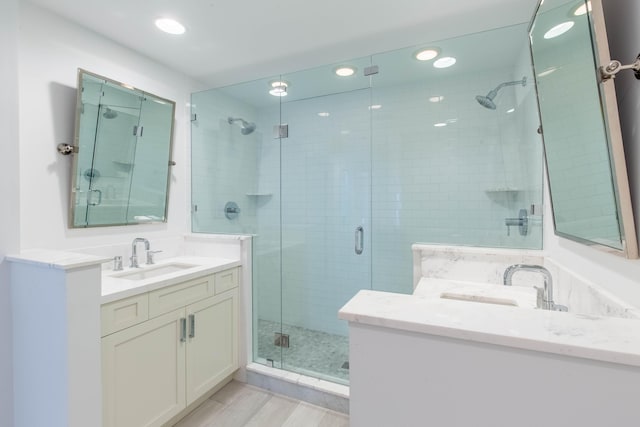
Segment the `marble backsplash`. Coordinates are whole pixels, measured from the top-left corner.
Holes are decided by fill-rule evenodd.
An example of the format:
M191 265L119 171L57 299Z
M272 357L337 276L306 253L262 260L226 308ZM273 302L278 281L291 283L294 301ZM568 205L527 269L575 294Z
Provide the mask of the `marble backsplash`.
M455 280L487 283L502 285L504 272L506 268L514 264L542 264L544 259L541 251L500 249L457 246L447 246L414 244L412 247L414 255L414 279L413 284L415 288L421 277L426 277ZM542 283L542 278L534 273L523 272L518 274L517 279L514 275L514 285L531 285Z
M532 264L545 266L552 273L555 303L568 306L570 312L587 315L629 318L640 318L640 310L626 303L594 283L574 272L567 269L544 255L544 251L431 245L415 244L411 247L414 253L413 272L414 289L421 277L426 277L503 285L503 277L505 269L514 264ZM542 286L543 280L542 275L523 271L513 276L513 286Z
M545 258L544 266L551 272L555 285L554 292L556 300L568 306L571 312L589 315L603 316L640 319L640 310L637 308L628 304L622 300L591 281L575 272L568 269L557 263L552 258Z

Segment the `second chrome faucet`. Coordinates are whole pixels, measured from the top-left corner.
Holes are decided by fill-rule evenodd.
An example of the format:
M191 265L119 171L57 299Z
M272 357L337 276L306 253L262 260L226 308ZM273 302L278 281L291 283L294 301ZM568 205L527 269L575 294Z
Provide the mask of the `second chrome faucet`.
M543 275L544 281L544 289L536 288L538 291L538 308L542 308L547 310L560 311L568 311L567 307L562 305L556 304L553 299L553 283L551 274L545 267L538 265L516 264L507 268L504 273L504 280L503 284L506 286L512 286L512 278L515 273L519 271L537 272Z
M145 249L147 252L147 264L149 258L148 254L150 250L150 245L149 241L145 238L138 238L133 239L132 246L132 254L130 258L130 267L134 268L138 268L139 266L137 251L137 243L145 243Z

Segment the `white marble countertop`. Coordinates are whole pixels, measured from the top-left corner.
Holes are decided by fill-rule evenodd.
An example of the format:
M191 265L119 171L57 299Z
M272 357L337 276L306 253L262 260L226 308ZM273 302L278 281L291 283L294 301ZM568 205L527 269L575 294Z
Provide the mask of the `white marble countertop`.
M26 250L17 255L7 255L6 260L13 262L24 263L49 268L67 270L100 264L108 261L112 258L84 254L73 252L37 249Z
M491 304L363 290L359 292L339 311L339 318L355 323L504 346L635 366L640 366L640 320L592 316L543 310L535 310Z
M104 270L102 276L102 294L101 303L103 304L154 290L206 275L211 274L241 265L240 260L232 259L208 257L182 256L162 261L149 266L144 265L137 269L128 268L123 271ZM131 280L118 277L129 272L140 272L161 267L167 264L177 264L175 263L192 264L196 266L187 269L140 280Z

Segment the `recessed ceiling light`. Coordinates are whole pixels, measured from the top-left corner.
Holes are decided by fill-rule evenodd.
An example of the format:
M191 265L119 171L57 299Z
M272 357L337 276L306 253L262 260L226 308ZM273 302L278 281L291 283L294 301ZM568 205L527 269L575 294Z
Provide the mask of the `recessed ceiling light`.
M274 96L283 97L288 95L288 94L285 87L277 87L270 90L269 93L270 94Z
M447 123L445 122L439 122L441 123L436 123L435 122L434 127L443 127L447 126Z
M444 100L444 96L433 96L429 98L429 101L433 103L438 103L443 101Z
M382 108L382 105L379 104L369 105L369 110L377 110Z
M549 39L557 37L565 33L571 29L574 25L574 21L567 21L553 27L544 34L544 39Z
M341 66L335 69L335 74L341 77L346 77L354 75L356 71L356 68L351 66Z
M165 32L170 34L179 35L185 33L185 28L182 24L175 20L170 18L160 18L155 21L155 25L161 30Z
M420 61L428 61L432 59L433 59L439 55L439 50L435 48L427 48L414 53L414 58Z
M456 63L456 58L452 57L442 57L434 62L433 66L436 68L445 68L450 67Z
M575 9L573 14L576 16L580 16L592 11L592 8L591 1L589 1L585 4L581 5Z
M287 96L287 89L289 86L288 82L282 81L274 81L270 83L271 88L268 93L274 96L282 97Z
M317 115L321 117L327 117L331 114L328 112L318 112Z

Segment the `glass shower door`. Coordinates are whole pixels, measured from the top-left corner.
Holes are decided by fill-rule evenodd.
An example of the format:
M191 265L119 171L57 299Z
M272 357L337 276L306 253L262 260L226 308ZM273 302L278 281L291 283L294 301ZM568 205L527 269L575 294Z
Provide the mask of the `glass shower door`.
M348 379L348 350L347 323L337 318L337 311L362 288L371 288L371 177L369 88L335 94L284 102L281 106L282 122L288 126L288 137L281 139L282 325L282 336L279 342L282 348L282 364L285 369L346 383ZM365 86L367 78L357 76Z

